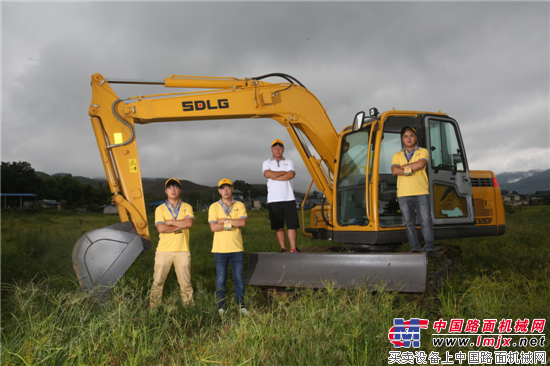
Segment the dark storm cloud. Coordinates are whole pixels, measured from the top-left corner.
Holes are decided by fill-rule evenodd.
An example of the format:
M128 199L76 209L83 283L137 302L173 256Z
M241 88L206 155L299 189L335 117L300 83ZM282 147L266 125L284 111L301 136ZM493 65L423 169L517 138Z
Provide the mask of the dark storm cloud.
M284 72L297 78L320 99L338 132L350 123L355 112L375 106L381 111L393 108L444 112L459 120L472 169L492 169L497 172L549 168L549 4L545 2L391 2L235 2L16 3L4 2L2 8L3 79L2 116L2 161L29 161L35 169L50 173L64 172L91 177L102 177L104 173L87 112L91 94L90 78L95 72L110 78L160 80L172 74L216 76L249 77L274 72ZM295 186L304 191L311 180L285 129L273 120L246 120L151 124L137 127L142 175L148 177L176 176L212 186L223 175L257 184L265 181L261 173L261 162L269 156L269 143L276 137L288 142L285 154L296 162L298 173ZM120 97L162 92L157 88L114 86Z

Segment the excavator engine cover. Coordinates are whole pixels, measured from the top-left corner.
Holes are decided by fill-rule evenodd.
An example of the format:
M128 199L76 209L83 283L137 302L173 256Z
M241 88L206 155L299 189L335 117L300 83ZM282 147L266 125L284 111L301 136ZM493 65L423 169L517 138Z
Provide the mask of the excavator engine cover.
M245 284L266 287L300 287L323 288L328 282L337 287L348 288L355 288L363 286L373 290L386 290L403 292L422 293L426 291L427 281L427 262L425 253L416 254L400 253L309 253L304 252L297 254L265 253L249 253Z
M82 289L97 297L105 297L111 289L139 255L143 251L150 248L150 242L137 234L131 222L123 222L88 232L79 238L73 249L72 257L74 269Z

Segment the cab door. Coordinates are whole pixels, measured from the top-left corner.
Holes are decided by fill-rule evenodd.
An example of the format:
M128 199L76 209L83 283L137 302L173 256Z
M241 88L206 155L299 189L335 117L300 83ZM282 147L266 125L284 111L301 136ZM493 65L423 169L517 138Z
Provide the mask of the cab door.
M423 115L423 123L426 133L426 146L430 153L430 163L427 167L432 207L432 216L434 225L440 225L474 223L474 213L471 181L464 148L457 123L452 119L447 117Z

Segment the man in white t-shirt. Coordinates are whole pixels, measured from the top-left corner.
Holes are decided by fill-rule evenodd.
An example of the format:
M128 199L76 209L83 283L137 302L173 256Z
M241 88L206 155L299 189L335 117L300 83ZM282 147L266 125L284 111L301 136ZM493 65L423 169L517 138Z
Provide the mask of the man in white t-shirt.
M297 235L297 230L300 226L296 209L295 197L293 191L292 179L295 177L294 165L292 161L283 157L284 149L284 143L277 139L272 142L271 147L272 157L263 162L262 170L265 178L267 178L269 216L271 224L271 229L275 230L281 253L287 253L284 226L286 222L288 239L290 244L290 253L297 253L301 251L296 247Z

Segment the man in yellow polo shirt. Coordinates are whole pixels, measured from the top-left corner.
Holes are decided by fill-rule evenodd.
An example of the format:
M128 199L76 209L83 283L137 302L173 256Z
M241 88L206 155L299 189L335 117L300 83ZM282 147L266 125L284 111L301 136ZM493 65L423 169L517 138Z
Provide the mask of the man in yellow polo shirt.
M216 294L218 306L218 310L221 315L225 314L226 298L226 291L225 287L227 278L228 265L231 263L232 274L235 288L235 298L240 314L244 315L248 315L244 300L245 291L243 275L244 259L244 250L241 229L246 225L247 217L246 209L243 203L232 199L233 187L232 182L228 179L221 179L218 184L218 189L221 199L211 205L209 209L208 220L211 229L214 234L212 251L214 256L216 271Z
M426 165L428 164L429 154L428 150L417 146L417 136L414 128L408 126L401 129L401 138L404 148L393 155L391 164L392 174L397 176L397 194L401 212L406 225L406 233L411 249L411 253L421 253L421 248L416 230L415 215L415 210L421 227L421 231L425 242L425 248L427 256L431 258L436 257L435 252L433 226L431 215L431 208L429 194L429 187L428 178L426 172Z
M155 225L159 233L159 242L156 250L153 281L150 297L150 308L158 307L162 302L163 286L173 263L180 287L182 300L185 305L193 305L193 291L190 279L190 263L191 257L189 249L189 228L193 226L194 220L193 210L191 206L180 199L181 189L181 185L179 180L175 178L170 178L165 183L165 191L167 199L162 205L158 206L155 212Z

